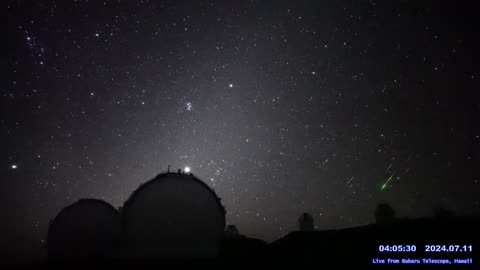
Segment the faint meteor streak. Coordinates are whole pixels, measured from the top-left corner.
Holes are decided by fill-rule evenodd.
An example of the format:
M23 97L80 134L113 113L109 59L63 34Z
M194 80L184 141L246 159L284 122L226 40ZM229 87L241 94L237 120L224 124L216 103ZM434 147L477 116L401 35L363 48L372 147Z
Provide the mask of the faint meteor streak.
M348 186L349 184L354 178L354 177L353 175L347 183Z
M385 171L385 172L389 171L390 167L391 168L393 164L392 162L387 168Z

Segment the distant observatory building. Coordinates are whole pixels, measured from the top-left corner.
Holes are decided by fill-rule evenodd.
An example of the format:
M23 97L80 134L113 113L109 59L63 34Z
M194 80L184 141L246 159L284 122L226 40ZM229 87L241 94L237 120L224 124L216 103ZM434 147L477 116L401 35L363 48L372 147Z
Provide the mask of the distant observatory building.
M309 214L307 213L303 213L299 218L298 220L299 228L300 231L313 231L314 229L314 221L313 217Z
M375 214L376 223L379 224L384 224L393 223L395 220L395 211L389 204L385 203L381 203L376 207L374 215Z
M48 229L47 244L47 250L49 258L54 259L79 258L93 257L102 258L107 258L113 256L112 252L118 248L121 242L122 227L120 214L109 204L101 200L93 199L82 199L64 208L60 212L50 224Z
M155 258L178 258L213 257L218 254L225 227L225 210L221 203L219 198L209 186L191 174L187 174L180 171L174 173L170 172L161 174L138 188L125 203L122 212L126 240L130 250L129 254L134 257Z

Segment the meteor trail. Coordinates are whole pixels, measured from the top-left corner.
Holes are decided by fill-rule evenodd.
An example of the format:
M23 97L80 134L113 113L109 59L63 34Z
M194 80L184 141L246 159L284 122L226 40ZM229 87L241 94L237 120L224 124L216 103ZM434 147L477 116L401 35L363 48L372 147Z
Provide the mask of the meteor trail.
M391 168L393 163L391 163L387 168L385 171L386 172Z
M354 177L353 175L347 183L347 186L354 178Z
M388 179L381 187L380 190L384 190L386 189L388 184L392 179L395 173L394 171L393 173Z

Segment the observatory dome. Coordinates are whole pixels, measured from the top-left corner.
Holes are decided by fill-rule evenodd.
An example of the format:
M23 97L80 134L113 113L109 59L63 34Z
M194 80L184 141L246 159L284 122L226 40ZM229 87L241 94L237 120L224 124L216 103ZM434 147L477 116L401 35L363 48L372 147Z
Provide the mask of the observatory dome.
M53 258L80 257L106 257L110 256L112 251L119 245L121 237L122 229L121 218L116 209L104 201L95 199L82 199L62 209L50 224L48 229L47 244L48 257Z
M193 175L179 172L180 173L163 173L138 188L124 204L122 215L126 237L129 247L133 250L129 253L136 257L167 258L213 257L217 255L223 235L225 224L225 210L221 203L220 199L210 187Z

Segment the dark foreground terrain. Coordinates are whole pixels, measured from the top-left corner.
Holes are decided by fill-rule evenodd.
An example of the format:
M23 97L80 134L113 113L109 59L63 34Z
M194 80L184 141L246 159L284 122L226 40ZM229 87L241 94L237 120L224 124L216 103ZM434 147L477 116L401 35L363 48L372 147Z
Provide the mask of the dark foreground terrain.
M167 265L188 264L217 266L280 265L312 265L321 269L332 269L329 267L350 266L360 267L365 265L368 269L375 266L391 266L395 265L410 266L415 265L422 269L426 267L436 269L445 264L455 268L474 269L468 262L478 265L479 251L478 230L480 226L480 217L455 217L414 219L397 219L385 224L376 224L339 230L315 231L299 231L291 233L280 239L268 244L260 240L241 236L224 239L219 257L208 259L180 259L130 258L125 252L119 251L114 256L104 257L93 257L73 259L49 259L39 262L41 266L66 268L120 265L133 267L137 265Z

